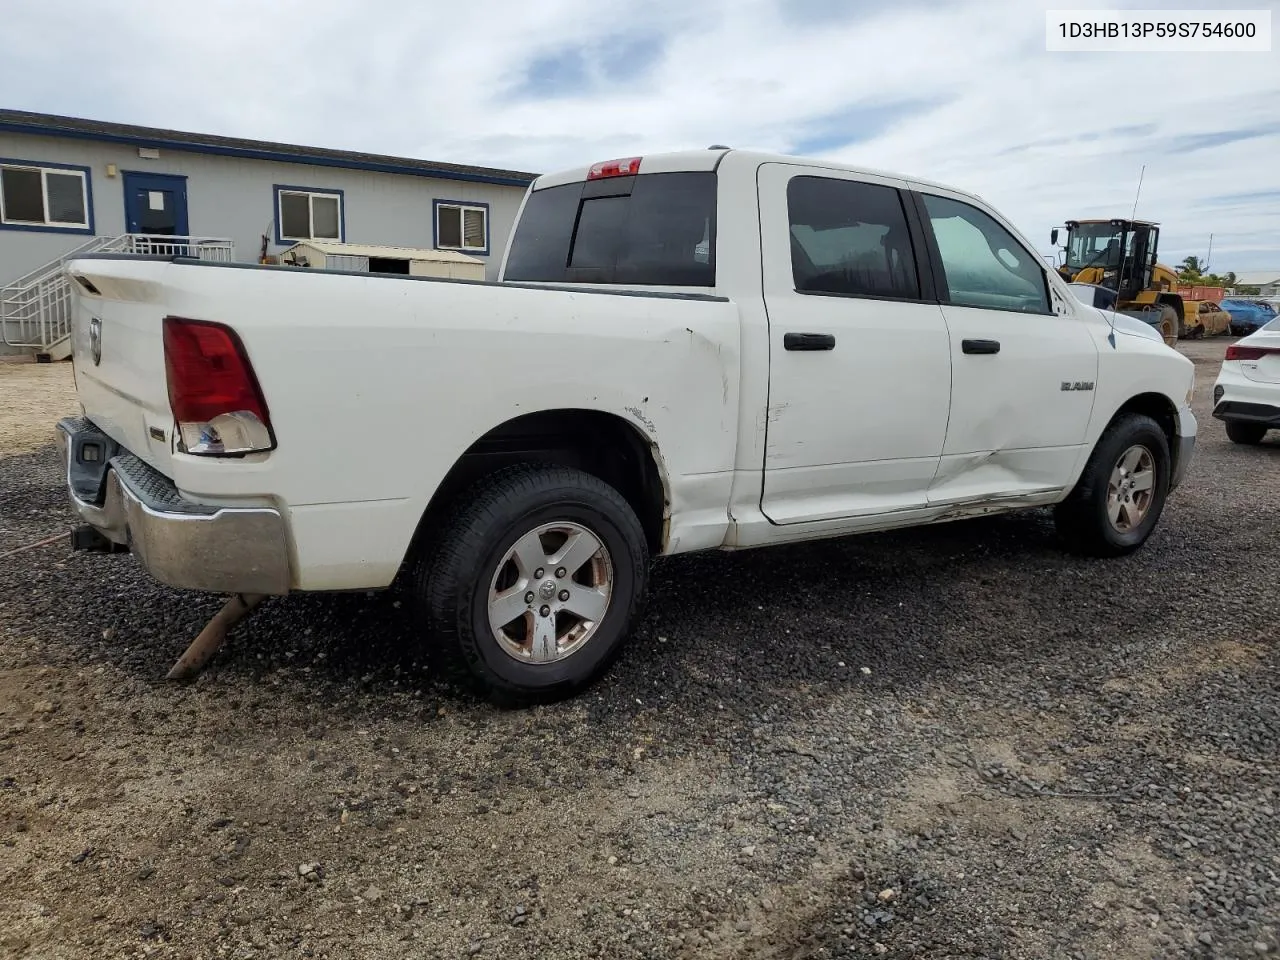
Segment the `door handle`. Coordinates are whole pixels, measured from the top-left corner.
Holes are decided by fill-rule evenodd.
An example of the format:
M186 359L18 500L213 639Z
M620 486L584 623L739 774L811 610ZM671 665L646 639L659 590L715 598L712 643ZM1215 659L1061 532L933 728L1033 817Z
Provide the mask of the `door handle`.
M825 351L835 349L835 336L828 334L788 332L784 334L783 346L786 351Z
M962 351L966 354L997 354L1000 350L1000 345L999 341L986 339L964 339L962 342Z

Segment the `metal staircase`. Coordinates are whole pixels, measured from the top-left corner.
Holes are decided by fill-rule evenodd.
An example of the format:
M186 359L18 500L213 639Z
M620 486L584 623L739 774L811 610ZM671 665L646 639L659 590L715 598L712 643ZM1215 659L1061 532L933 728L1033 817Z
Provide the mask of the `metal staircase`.
M66 263L78 256L96 252L116 252L188 257L227 262L234 260L234 243L231 239L126 234L112 237L97 237L69 251L58 258L0 288L0 340L9 350L0 352L33 354L37 360L52 361L64 359L71 355L72 303L72 283L65 271Z

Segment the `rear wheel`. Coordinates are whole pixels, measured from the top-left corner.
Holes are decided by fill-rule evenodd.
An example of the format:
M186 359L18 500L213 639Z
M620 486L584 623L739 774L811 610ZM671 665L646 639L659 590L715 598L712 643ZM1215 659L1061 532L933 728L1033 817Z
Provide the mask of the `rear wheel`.
M1074 551L1091 556L1108 557L1123 555L1139 548L1151 534L1162 512L1171 480L1171 459L1167 440L1161 428L1152 418L1139 414L1122 414L1106 430L1093 451L1076 486L1068 498L1055 508L1055 522L1060 538Z
M435 639L464 664L494 702L508 705L554 700L570 695L596 679L618 655L645 590L649 560L645 534L632 508L616 490L593 475L565 467L525 464L497 472L476 485L444 529L430 564L422 564L415 588Z
M1261 425L1236 421L1226 421L1225 427L1228 438L1236 444L1249 445L1257 445L1261 443L1267 431L1267 427Z

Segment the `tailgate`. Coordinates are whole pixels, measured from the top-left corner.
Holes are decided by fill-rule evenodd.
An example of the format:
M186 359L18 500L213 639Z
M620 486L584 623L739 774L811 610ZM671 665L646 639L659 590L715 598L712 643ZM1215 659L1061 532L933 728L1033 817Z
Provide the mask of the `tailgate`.
M164 474L170 475L173 419L169 404L161 324L166 311L162 278L169 263L155 260L90 258L68 262L74 298L72 341L72 357L77 391L86 416L113 439Z

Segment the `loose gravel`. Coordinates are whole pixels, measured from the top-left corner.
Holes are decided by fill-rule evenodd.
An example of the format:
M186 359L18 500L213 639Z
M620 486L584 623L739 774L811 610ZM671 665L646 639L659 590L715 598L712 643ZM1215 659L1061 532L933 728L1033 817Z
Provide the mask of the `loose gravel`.
M496 711L434 674L407 609L394 594L298 597L265 602L195 684L173 686L160 678L221 600L172 592L150 580L130 557L71 554L60 544L0 559L0 957L657 958L1220 958L1280 956L1280 673L1274 593L1280 441L1249 449L1229 444L1207 405L1224 342L1185 344L1198 363L1198 458L1147 547L1131 557L1102 563L1063 555L1042 512L796 547L672 559L658 565L647 614L628 650L605 681L572 702L524 711ZM52 448L0 458L0 553L62 529L71 521Z
M58 419L80 413L70 364L16 363L0 357L0 441L0 457L32 452L52 443L54 425Z

